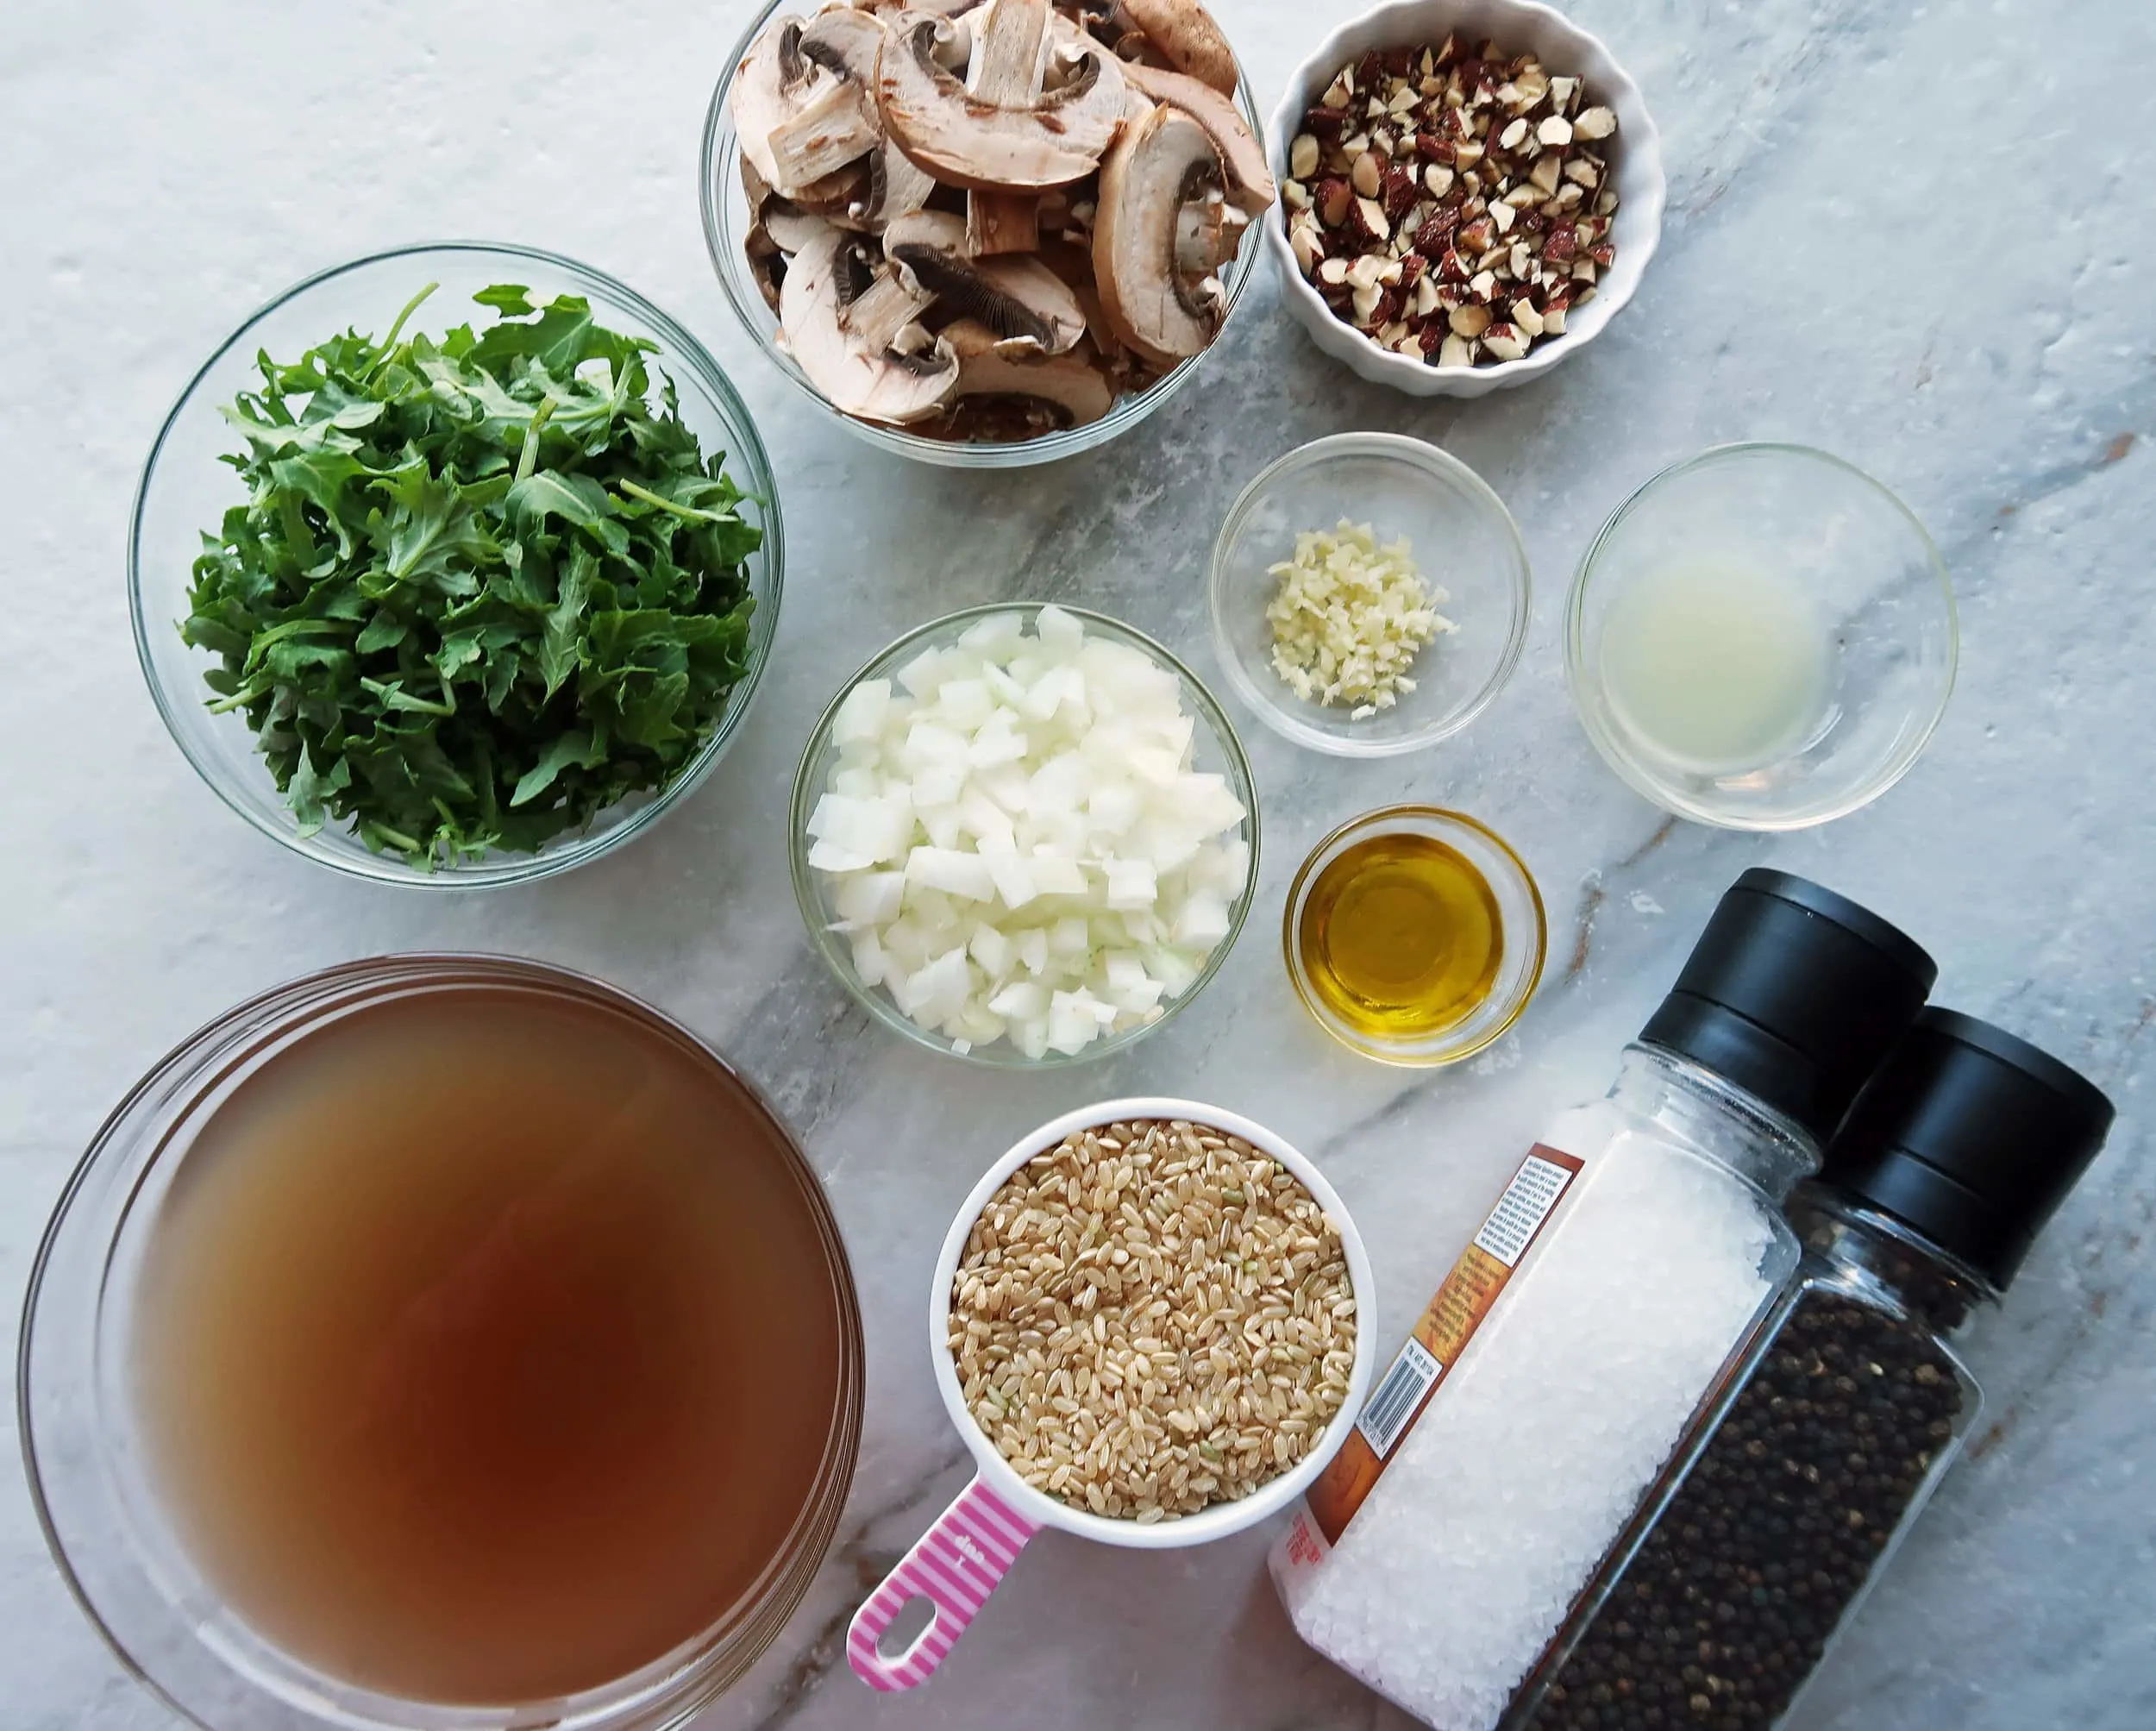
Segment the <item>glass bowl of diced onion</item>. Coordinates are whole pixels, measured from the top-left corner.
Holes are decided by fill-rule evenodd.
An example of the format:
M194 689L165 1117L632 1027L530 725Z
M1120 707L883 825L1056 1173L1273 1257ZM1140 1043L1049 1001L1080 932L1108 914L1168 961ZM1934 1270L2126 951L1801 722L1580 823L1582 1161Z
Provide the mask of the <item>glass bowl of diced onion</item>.
M918 1044L980 1065L1020 1069L1089 1060L1123 1051L1194 1000L1223 963L1247 916L1258 869L1259 817L1250 768L1228 716L1200 680L1162 645L1120 622L1080 608L1008 603L964 609L917 628L874 656L841 687L813 730L794 781L789 820L792 880L812 944L875 1019Z
M1403 436L1359 431L1322 438L1287 453L1253 478L1230 510L1213 548L1207 589L1215 649L1232 687L1269 727L1300 744L1331 755L1377 758L1413 752L1457 733L1486 709L1513 672L1523 647L1532 602L1530 568L1521 534L1502 500L1471 468L1443 449ZM1361 652L1376 667L1405 650L1404 676L1369 702L1342 674ZM1289 636L1288 663L1305 677L1300 691L1275 663L1282 627ZM1411 608L1403 599L1403 574L1420 585L1425 605Z

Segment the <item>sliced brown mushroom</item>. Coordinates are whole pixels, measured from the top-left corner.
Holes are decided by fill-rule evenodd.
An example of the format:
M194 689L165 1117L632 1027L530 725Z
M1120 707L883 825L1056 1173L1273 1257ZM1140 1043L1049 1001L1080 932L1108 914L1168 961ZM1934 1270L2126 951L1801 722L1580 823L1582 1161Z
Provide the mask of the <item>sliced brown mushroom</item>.
M916 161L950 185L993 190L1041 190L1075 180L1094 170L1125 118L1125 86L1118 62L1100 44L1086 36L1077 39L1068 79L1019 103L1005 105L981 101L937 59L937 47L953 27L937 16L908 10L890 22L878 70L877 97L885 129Z
M1079 14L1078 25L1109 47L1125 63L1138 61L1164 67L1168 63L1123 5L1112 0L1102 10L1088 9Z
M873 85L876 59L883 40L884 26L875 14L846 5L834 5L818 13L804 26L799 41L799 53L842 78L849 79L867 88Z
M759 221L766 202L774 196L772 189L744 147L739 160L739 170L743 191L753 222Z
M996 332L1000 341L1029 346L1045 354L1060 354L1073 348L1086 331L1084 310L1067 283L1037 259L1024 255L976 259L967 254L965 223L948 212L924 211L891 223L884 235L886 255L954 315L973 320Z
M843 165L831 163L804 175L784 170L772 141L807 110L830 98L833 91L843 93L843 81L801 52L804 22L790 15L774 20L756 40L739 66L731 85L730 108L745 161L770 189L788 197L813 196L812 185Z
M1238 87L1237 60L1218 25L1199 0L1118 0L1118 7L1171 66L1231 98Z
M955 394L960 397L1018 396L1050 403L1062 411L1066 426L1081 426L1101 418L1112 405L1114 392L1090 358L1077 353L1016 359L992 329L973 320L960 320L944 329L942 338L958 359L959 369Z
M872 94L849 79L833 75L824 78L820 89L788 119L769 135L768 147L780 186L799 190L830 176L867 154L881 141Z
M1028 106L1043 89L1054 8L1050 0L990 0L986 10L975 16L973 41L966 82L974 101L998 107Z
M903 351L894 343L872 348L843 322L847 306L872 282L862 242L842 231L829 228L791 258L780 288L780 319L786 346L816 389L843 413L901 426L931 416L951 398L960 364L950 344L938 338L923 350Z
M907 326L916 323L937 299L933 292L923 287L909 272L887 263L865 288L853 297L842 310L841 321L861 345L873 351L893 346Z
M874 226L861 216L870 188L869 158L863 158L812 184L795 196L794 202L803 209L824 217L836 226L859 230L871 229Z
M774 313L779 310L782 281L787 267L787 256L760 222L752 225L744 240L744 253L751 276L763 299Z
M924 208L937 184L884 135L874 97L876 67L886 31L876 14L847 5L833 5L818 14L803 28L799 52L848 83L860 94L862 114L875 136L862 160L867 181L851 195L841 222L870 230L879 229L889 219Z
M1069 288L1085 318L1087 337L1096 357L1096 364L1112 375L1128 361L1137 364L1106 318L1098 291L1089 242L1081 244L1062 239L1046 240L1036 257Z
M1039 245L1039 216L1043 198L1031 192L1002 192L972 189L967 193L966 249L975 257L1036 251Z
M858 213L864 222L879 228L892 220L923 210L937 190L937 181L887 137L868 160L870 179Z
M1178 268L1176 254L1181 210L1222 185L1221 160L1205 129L1181 109L1163 105L1125 130L1102 165L1093 259L1104 314L1123 343L1159 366L1170 367L1204 350L1219 328L1225 300L1220 284L1209 274L1194 279Z
M1194 78L1139 65L1125 65L1122 73L1131 89L1157 103L1167 103L1183 110L1205 128L1221 159L1225 172L1225 190L1229 201L1254 216L1262 214L1273 204L1276 191L1262 142L1230 97Z
M1050 0L992 0L975 34L967 85L973 100L1000 108L1031 105L1044 90L1055 11ZM974 189L967 192L967 248L975 257L1031 250L1037 247L1038 199L1033 193Z
M1175 256L1176 270L1186 277L1202 278L1214 274L1238 253L1242 235L1252 218L1228 202L1216 187L1199 198L1185 204L1177 211Z
M837 216L859 196L868 179L864 165L854 163L800 190L790 202L821 215ZM745 150L740 160L741 179L752 218L761 214L770 201L780 197L764 179Z
M774 197L763 208L759 225L782 252L791 255L802 250L832 226L823 216L805 210L790 201Z

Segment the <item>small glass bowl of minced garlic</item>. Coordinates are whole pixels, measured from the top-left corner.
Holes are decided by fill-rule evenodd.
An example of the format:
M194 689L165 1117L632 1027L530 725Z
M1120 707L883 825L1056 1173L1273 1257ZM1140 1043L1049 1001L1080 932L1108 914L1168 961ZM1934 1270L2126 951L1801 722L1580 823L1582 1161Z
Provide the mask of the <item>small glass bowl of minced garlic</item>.
M1336 830L1313 849L1290 885L1282 937L1287 969L1304 1007L1326 1033L1363 1056L1404 1066L1435 1066L1458 1062L1484 1050L1511 1028L1526 1009L1539 982L1546 953L1546 920L1539 889L1525 862L1504 839L1472 816L1433 806L1401 804L1366 813Z
M1249 483L1228 514L1213 548L1207 592L1217 652L1235 693L1274 731L1308 748L1337 756L1378 757L1409 753L1457 733L1489 705L1514 668L1530 614L1531 578L1524 543L1505 504L1472 470L1442 449L1401 435L1357 432L1319 439L1281 456Z

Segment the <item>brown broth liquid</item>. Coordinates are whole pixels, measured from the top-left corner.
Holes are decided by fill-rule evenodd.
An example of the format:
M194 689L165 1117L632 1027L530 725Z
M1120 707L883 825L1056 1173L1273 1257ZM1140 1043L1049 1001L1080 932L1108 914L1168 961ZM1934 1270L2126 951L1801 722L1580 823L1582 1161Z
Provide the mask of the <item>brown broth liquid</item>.
M447 1704L527 1703L618 1679L707 1629L735 1606L781 1548L823 1457L841 1374L840 1313L814 1211L774 1126L736 1082L618 1013L502 988L380 1004L314 1034L243 1086L191 1145L151 1241L134 1332L137 1399L160 1492L202 1575L260 1634L324 1673L391 1695Z

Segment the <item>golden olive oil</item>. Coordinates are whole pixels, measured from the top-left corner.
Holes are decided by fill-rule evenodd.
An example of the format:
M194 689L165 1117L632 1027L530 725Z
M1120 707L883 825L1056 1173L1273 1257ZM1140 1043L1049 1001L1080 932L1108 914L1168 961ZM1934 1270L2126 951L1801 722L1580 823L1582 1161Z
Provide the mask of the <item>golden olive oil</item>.
M1322 869L1302 908L1297 934L1300 961L1311 988L1326 1007L1361 1033L1397 1039L1438 1034L1467 1019L1491 994L1503 955L1501 913L1495 894L1483 874L1460 851L1436 837L1408 832L1377 835L1348 848Z

